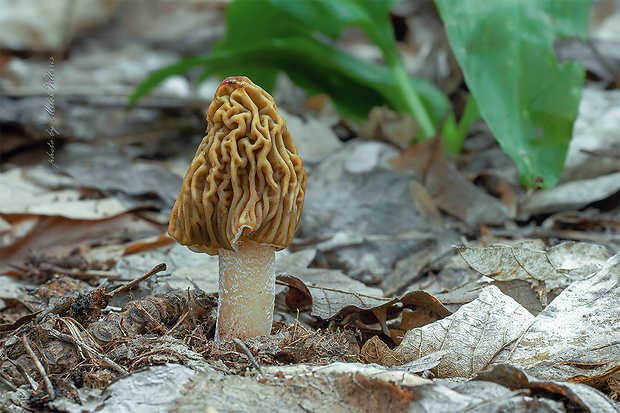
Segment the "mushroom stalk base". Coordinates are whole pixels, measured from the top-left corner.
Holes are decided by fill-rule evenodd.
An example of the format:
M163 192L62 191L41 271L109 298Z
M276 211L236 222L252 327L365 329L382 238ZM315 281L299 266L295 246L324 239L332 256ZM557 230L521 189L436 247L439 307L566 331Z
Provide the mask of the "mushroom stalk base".
M237 338L241 340L262 335L270 335L272 326L275 294L275 251L273 247L244 239L239 246L238 251L219 249L219 292L217 326L215 341L219 343Z

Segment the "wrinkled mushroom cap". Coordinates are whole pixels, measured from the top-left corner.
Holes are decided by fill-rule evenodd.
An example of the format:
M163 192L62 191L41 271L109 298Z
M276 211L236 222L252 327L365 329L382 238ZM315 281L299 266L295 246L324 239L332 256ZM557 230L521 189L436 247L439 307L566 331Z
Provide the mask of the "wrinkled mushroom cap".
M195 250L215 255L220 248L235 250L242 236L256 242L271 245L279 250L289 245L298 226L304 198L306 177L302 162L298 155L284 121L278 112L275 102L269 94L245 77L229 77L220 85L209 108L207 116L207 134L203 139L185 176L183 186L172 212L168 232L178 242Z

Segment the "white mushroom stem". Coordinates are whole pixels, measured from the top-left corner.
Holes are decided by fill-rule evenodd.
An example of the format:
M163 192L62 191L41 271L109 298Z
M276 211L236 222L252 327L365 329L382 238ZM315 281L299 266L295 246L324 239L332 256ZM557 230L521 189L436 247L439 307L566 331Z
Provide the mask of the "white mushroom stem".
M271 246L244 239L237 251L219 249L219 292L217 326L215 341L219 343L237 338L241 340L262 335L270 335L272 326L275 294L275 249Z

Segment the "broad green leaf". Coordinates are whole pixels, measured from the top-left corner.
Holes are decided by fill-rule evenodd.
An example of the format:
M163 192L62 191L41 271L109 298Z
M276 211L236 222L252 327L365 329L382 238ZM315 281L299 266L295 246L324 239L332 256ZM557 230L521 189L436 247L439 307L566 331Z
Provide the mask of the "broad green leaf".
M368 37L382 49L394 44L394 34L392 25L389 19L389 13L392 6L403 0L342 0L336 1L330 0L294 1L288 0L271 0L272 4L279 9L285 11L310 28L317 30L333 38L338 38L345 26L357 26L364 30Z
M422 99L412 86L395 43L393 28L389 18L390 8L401 0L320 0L304 1L270 0L274 6L286 12L292 17L298 20L300 24L321 32L333 38L338 37L345 26L357 26L364 30L368 37L382 50L386 63L400 87L394 91L403 105L396 110L413 115L420 125L421 130L420 137L429 137L436 134L438 123L427 110Z
M237 0L230 3L226 6L225 17L227 28L226 35L223 40L214 45L213 51L221 51L229 47L238 47L259 40L272 39L304 34L311 37L314 28L295 18L287 15L273 5L270 0Z
M515 162L519 169L521 182L528 187L537 185L548 187L555 185L560 177L577 113L585 73L580 64L573 62L558 63L552 47L555 36L584 35L588 20L589 0L568 1L552 0L523 1L519 0L436 0L451 47L464 74L467 85L478 105L479 111L503 149Z

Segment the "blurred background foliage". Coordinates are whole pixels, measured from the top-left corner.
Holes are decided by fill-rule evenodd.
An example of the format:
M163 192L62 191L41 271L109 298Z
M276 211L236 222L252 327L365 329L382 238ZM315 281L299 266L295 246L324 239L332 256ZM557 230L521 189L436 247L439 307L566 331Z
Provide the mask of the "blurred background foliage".
M226 7L227 34L209 53L183 59L150 75L136 90L130 101L134 103L166 78L183 73L196 66L204 68L198 82L214 75L222 77L244 74L268 90L273 90L278 73L285 72L290 79L313 95L324 93L329 96L340 113L355 120L364 119L374 106L383 106L413 116L419 125L416 141L441 134L448 150L458 154L472 122L481 115L504 150L518 165L521 182L526 186L549 187L555 185L561 175L577 112L585 72L581 64L570 62L559 64L552 49L555 36L586 38L590 0L571 1L549 0L535 2L515 0L477 0L458 2L436 0L452 50L464 74L470 95L458 122L447 96L429 81L408 75L396 45L390 10L400 0L349 0L339 1L319 0L295 2L284 0L235 0ZM347 26L359 27L382 52L383 63L364 61L342 50L333 43Z

